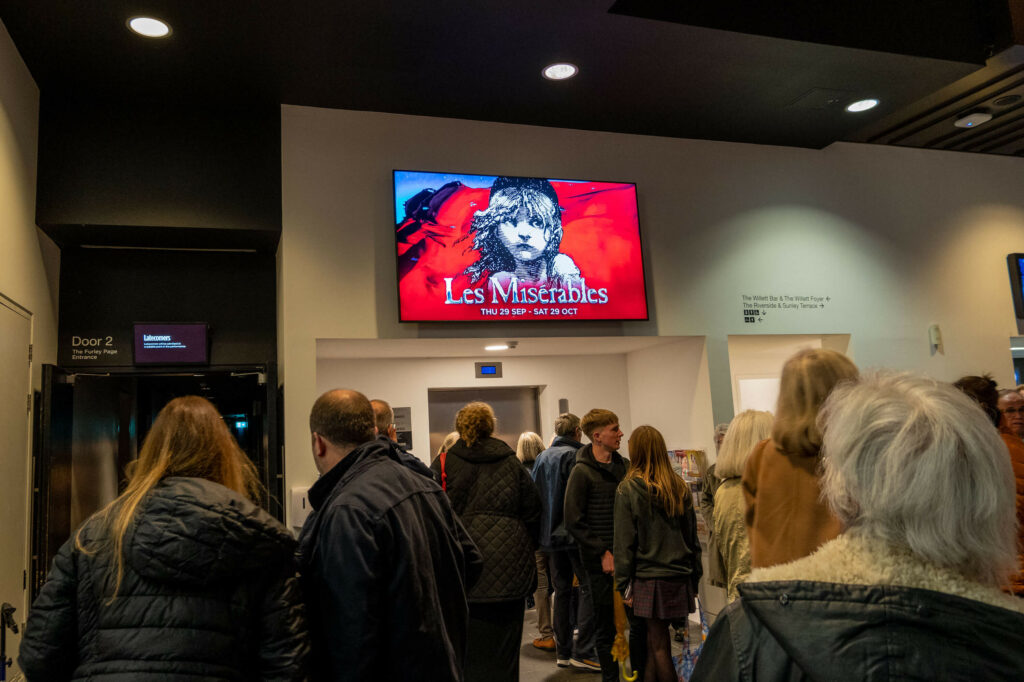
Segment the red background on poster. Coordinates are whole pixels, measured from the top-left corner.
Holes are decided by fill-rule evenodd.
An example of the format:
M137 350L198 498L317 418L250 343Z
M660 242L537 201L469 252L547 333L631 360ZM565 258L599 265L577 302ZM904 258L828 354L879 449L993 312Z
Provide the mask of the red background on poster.
M435 221L421 221L418 227L408 218L396 227L400 232L398 241L400 314L402 321L533 320L607 320L648 319L635 186L627 183L552 181L562 212L563 235L560 250L574 260L588 289L607 289L608 303L516 304L494 300L486 278L474 283L462 272L479 257L472 247L471 224L474 213L487 207L490 189L461 186L437 208ZM452 278L452 294L457 300L464 289L484 288L484 304L446 304L446 278ZM509 310L508 314L485 314L482 310Z

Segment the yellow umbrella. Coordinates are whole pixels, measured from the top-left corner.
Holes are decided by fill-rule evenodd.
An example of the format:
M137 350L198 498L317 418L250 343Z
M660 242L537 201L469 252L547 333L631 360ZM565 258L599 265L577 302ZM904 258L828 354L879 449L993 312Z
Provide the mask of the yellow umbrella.
M612 648L613 659L618 662L622 679L628 682L634 682L639 675L635 671L630 674L629 667L626 662L629 656L629 648L628 639L625 633L627 628L627 618L622 598L618 590L613 590L616 634Z

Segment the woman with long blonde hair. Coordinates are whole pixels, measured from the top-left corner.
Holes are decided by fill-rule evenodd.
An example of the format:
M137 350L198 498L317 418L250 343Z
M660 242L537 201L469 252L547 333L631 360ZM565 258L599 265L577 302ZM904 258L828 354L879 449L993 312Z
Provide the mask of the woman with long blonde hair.
M295 569L294 539L283 526L253 503L259 489L254 467L232 437L216 408L203 397L187 396L174 399L161 410L143 444L123 494L87 520L57 554L50 574L30 613L18 662L29 679L97 679L170 680L200 677L211 680L302 679L309 647Z
M734 601L738 596L737 585L751 572L749 544L744 521L745 507L741 485L741 478L748 459L756 445L770 436L773 420L772 413L765 411L746 410L737 415L729 425L724 437L716 463L716 471L722 481L714 495L713 532L717 540L716 546L724 573L728 602Z
M681 477L672 470L665 441L660 432L652 426L645 425L635 428L627 442L630 459L629 470L617 490L615 501L614 570L617 589L621 592L631 591L631 600L634 616L646 620L647 652L644 679L648 682L674 682L677 677L672 663L669 626L672 621L684 619L694 610L699 580L702 574L701 551L696 529L696 516L690 490Z

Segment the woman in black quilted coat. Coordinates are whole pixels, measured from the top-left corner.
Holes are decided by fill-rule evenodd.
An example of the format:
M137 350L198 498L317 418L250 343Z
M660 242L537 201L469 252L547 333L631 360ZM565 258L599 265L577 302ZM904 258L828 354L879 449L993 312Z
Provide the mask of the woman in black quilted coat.
M465 675L466 682L518 681L525 598L534 591L536 579L535 550L539 531L541 501L533 480L512 449L505 442L492 437L496 422L492 408L484 402L474 402L463 407L456 416L456 429L461 437L445 454L435 459L432 466L449 495L453 506L483 556L484 566L482 575L468 594L470 612Z
M89 518L58 553L47 581L30 612L18 661L28 680L165 681L302 680L309 647L294 563L294 540L285 528L248 499L258 486L252 464L237 445L214 406L203 398L192 396L174 399L162 409L146 438L124 494Z

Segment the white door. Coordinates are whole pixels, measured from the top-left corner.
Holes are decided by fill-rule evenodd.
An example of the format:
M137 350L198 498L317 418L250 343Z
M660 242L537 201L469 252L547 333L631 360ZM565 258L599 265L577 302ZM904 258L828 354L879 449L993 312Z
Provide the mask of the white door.
M28 566L29 515L28 511L30 470L29 431L30 415L28 398L31 394L31 377L29 359L31 319L29 312L0 295L0 481L3 485L0 495L0 541L4 542L0 555L0 602L8 602L17 608L15 618L18 623L24 623L27 608L25 583ZM16 659L21 637L8 631L6 635L6 655ZM12 669L8 669L9 679L17 672L17 665Z

